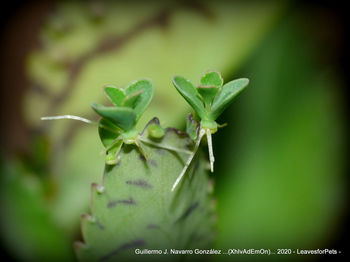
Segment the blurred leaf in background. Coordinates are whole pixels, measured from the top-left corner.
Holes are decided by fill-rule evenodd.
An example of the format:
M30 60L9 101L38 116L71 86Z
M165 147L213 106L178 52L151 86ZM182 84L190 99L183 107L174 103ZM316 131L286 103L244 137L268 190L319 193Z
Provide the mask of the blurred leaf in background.
M68 242L64 233L53 221L52 213L45 197L45 189L38 177L20 163L13 163L9 164L1 163L0 168L1 176L1 182L0 186L1 194L0 204L1 220L0 227L2 235L6 237L6 248L17 257L20 261L52 261L53 258L58 261L70 261L74 258L71 249L71 243Z
M338 225L345 206L344 151L343 120L340 115L339 83L337 74L327 67L317 64L317 49L313 49L310 41L305 33L299 12L291 12L289 16L284 17L278 26L263 42L237 75L247 77L251 80L249 88L237 100L234 106L221 118L230 125L216 137L217 171L216 187L219 211L219 237L216 248L295 248L304 249L333 248L328 244L335 238ZM237 260L273 260L280 261L281 256L233 256ZM233 260L228 256L217 256L217 260ZM295 256L284 256L283 260L296 260ZM297 256L298 260L311 258Z

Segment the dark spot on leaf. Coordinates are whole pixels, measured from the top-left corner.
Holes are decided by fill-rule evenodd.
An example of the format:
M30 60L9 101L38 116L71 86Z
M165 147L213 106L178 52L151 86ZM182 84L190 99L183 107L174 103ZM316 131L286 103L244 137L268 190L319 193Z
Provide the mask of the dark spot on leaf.
M138 186L140 187L149 189L152 188L152 184L151 186L147 181L141 179L139 180L128 180L127 179L126 184L131 185Z
M156 153L160 155L164 155L166 152L166 150L162 149L158 149L157 148Z
M140 153L139 158L139 159L145 162L146 162L146 158L142 155Z
M151 162L149 163L155 167L157 167L158 166L156 161L155 160L151 160L148 162Z
M86 220L93 221L93 218L88 214L84 213L82 214L81 215L81 219Z
M161 227L158 225L152 224L148 224L150 225L147 225L147 229L158 229Z
M189 138L189 137L188 133L187 133L175 128L169 127L170 128L166 128L165 132L166 134L170 132L172 132L176 134L181 137L185 137Z
M135 248L138 247L145 246L146 244L146 242L142 239L139 239L123 244L114 250L107 254L103 256L98 260L103 261L104 261L108 259L122 251Z
M99 229L103 230L106 228L98 221L96 221L96 225L97 225Z
M199 203L197 202L194 203L186 209L186 211L177 219L175 223L181 222L180 221L185 219L198 207Z
M110 201L107 205L108 209L109 208L115 207L117 204L130 205L136 205L136 203L132 197L128 198L130 199L125 199L113 201Z

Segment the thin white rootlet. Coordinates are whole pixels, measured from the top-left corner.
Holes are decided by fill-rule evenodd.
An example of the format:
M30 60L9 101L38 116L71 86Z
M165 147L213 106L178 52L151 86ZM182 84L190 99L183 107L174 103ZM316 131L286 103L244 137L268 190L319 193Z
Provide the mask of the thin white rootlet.
M214 170L214 162L215 160L213 152L212 141L211 133L209 129L207 129L206 132L207 136L207 140L208 146L209 156L211 172L215 171Z
M52 116L42 117L39 119L44 120L54 120L69 119L81 121L89 124L96 124L96 122L90 120L82 117L71 115L62 115L58 116Z
M174 190L179 183L186 172L193 159L193 158L197 151L200 144L202 138L205 133L205 131L204 129L200 129L200 131L198 139L195 145L195 147L192 153L189 157L182 171L178 177L177 178L175 182L172 187L171 191L175 191Z
M81 121L85 123L96 125L105 129L113 133L118 134L120 133L112 129L107 126L102 125L98 122L92 121L88 119L82 117L71 115L60 115L58 116L52 116L42 117L39 119L44 120L60 120L65 119Z

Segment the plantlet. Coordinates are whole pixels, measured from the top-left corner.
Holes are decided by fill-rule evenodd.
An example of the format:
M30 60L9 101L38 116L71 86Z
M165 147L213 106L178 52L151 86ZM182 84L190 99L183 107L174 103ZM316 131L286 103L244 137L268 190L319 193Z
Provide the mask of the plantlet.
M102 117L99 123L99 134L102 142L106 148L106 164L116 164L118 160L118 155L123 144L133 144L137 146L141 154L147 159L147 157L140 142L138 131L136 129L136 124L139 119L152 100L154 91L152 83L148 80L144 79L133 82L124 89L118 88L114 86L105 86L104 89L106 95L115 106L107 107L94 102L91 105L95 112Z
M153 97L154 90L152 82L146 79L142 79L133 82L124 89L109 85L104 87L104 91L106 95L114 105L109 107L96 103L90 104L94 111L102 117L98 123L78 116L67 115L48 117L42 117L41 120L48 120L69 119L81 121L86 123L98 125L99 136L105 148L106 157L105 162L109 165L114 165L118 163L120 152L123 144L132 144L136 145L143 157L148 161L148 157L141 143L145 143L171 150L191 154L189 150L178 149L177 147L164 144L159 145L147 137L142 137L136 129L137 122L150 103ZM148 126L150 132L150 136L154 138L161 138L164 134L164 130L158 125L152 124Z
M181 94L194 110L196 114L200 119L199 129L194 128L193 121L187 121L187 128L191 134L191 137L196 140L194 151L192 153L189 157L182 171L173 185L172 190L174 190L186 172L199 146L203 136L206 134L207 138L209 155L211 173L214 171L214 162L215 160L212 147L212 141L211 134L217 132L218 127L223 127L215 121L226 108L235 96L247 86L250 80L243 78L231 81L223 85L223 79L220 73L216 71L207 71L200 79L199 85L195 88L193 84L187 79L181 76L177 76L173 77L172 81L177 91ZM192 131L197 130L197 132Z

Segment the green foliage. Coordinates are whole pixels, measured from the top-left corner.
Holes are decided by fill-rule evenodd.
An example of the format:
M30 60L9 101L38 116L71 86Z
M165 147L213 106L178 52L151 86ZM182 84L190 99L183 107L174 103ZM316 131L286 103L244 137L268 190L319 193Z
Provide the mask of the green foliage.
M151 81L143 79L145 80L138 80L132 83L124 89L122 89L112 86L105 86L104 89L106 95L115 106L111 107L107 107L96 103L91 104L92 108L103 118L99 122L99 134L102 142L106 149L106 163L112 165L116 164L118 160L117 159L123 143L130 144L134 144L138 146L141 153L147 158L138 139L138 133L136 130L136 123L151 102L154 90ZM160 129L154 126L153 131L154 136L161 136L162 134Z
M223 78L222 78L220 73L218 72L213 71L209 71L202 76L200 80L200 84L197 88L197 90L200 94L206 107L209 108L212 102L219 90L219 89L223 84Z
M106 119L106 121L108 120L123 130L128 131L135 127L136 121L136 116L132 108L126 107L107 107L96 103L92 103L91 106L99 115Z
M84 243L76 243L75 248L80 261L122 261L133 258L138 258L141 262L146 259L157 260L164 260L163 256L137 256L134 252L134 248L147 249L168 249L209 248L214 238L214 226L215 222L214 207L211 197L212 188L206 173L206 161L199 154L189 169L189 174L182 182L175 192L170 191L171 186L189 155L172 151L160 147L176 147L185 151L193 148L193 141L188 135L173 128L166 128L163 138L155 138L151 135L148 127L160 126L157 118L153 119L139 136L148 139L159 145L158 147L151 145L145 145L144 149L149 158L147 162L141 157L135 145L124 145L121 154L119 164L112 166L106 165L102 185L92 184L91 215L82 215L82 228ZM182 256L174 256L173 259L178 260Z
M195 111L200 118L206 122L214 122L217 118L224 110L238 93L244 89L248 85L249 81L248 79L244 78L231 81L223 85L223 80L221 74L215 71L208 71L200 80L200 84L196 89L190 81L190 80L180 76L173 77L173 83L178 92L182 95Z
M213 120L217 119L220 115L226 108L236 95L237 95L248 85L249 81L248 79L244 78L240 79L239 79L231 81L225 84L220 90L214 100L211 106L210 119L214 119Z
M173 77L172 81L174 85L177 90L191 106L202 120L206 118L206 112L200 96L191 82L187 79L181 76L176 76L174 77Z
M141 80L138 80L132 83L125 88L125 90L114 86L105 86L104 91L107 96L115 106L120 107L127 107L133 109L136 116L136 120L137 122L150 103L153 97L154 90L151 81L145 79Z
M173 185L173 189L175 188L185 174L189 166L196 151L200 144L202 138L206 133L209 153L210 167L212 173L214 170L214 162L215 160L212 147L212 141L211 134L215 133L219 126L215 121L216 119L224 110L238 93L248 85L249 80L244 78L235 80L228 83L223 86L223 79L220 73L216 71L208 71L200 78L200 84L196 89L188 79L178 76L173 77L173 83L178 92L180 93L191 106L200 119L200 126L199 130L194 127L193 121L189 118L187 122L187 130L189 131L190 137L196 139L196 148L186 163L182 171Z
M125 131L128 131L135 127L137 122L152 100L154 91L152 83L148 80L139 80L134 82L125 88L125 90L112 86L106 86L104 89L107 96L116 107L106 107L96 103L91 104L92 107L99 115L115 124L118 127Z

